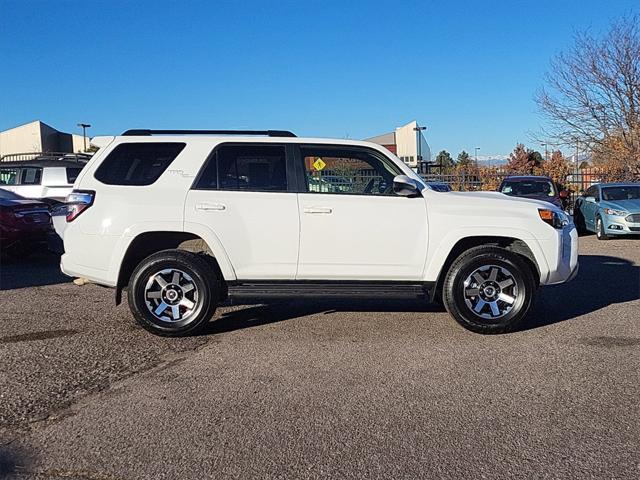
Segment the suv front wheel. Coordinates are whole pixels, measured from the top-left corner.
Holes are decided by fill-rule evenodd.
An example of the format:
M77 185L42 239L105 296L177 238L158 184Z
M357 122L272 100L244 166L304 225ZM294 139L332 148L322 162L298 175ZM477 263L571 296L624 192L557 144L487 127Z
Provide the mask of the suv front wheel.
M215 312L220 291L220 280L211 266L201 255L179 250L164 250L145 258L135 269L130 279L128 291L128 303L137 322L144 328L155 334L163 336L182 336L192 334L203 328Z
M447 273L443 287L443 298L446 309L462 326L477 333L490 334L505 333L517 329L523 322L533 302L536 289L535 279L531 268L519 255L498 247L481 246L470 249L455 260Z

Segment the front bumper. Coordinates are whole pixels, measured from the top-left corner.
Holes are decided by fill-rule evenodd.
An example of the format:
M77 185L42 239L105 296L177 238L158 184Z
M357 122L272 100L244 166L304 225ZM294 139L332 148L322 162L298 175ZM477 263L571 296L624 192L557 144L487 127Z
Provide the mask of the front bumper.
M605 229L606 235L640 235L640 222L631 222L626 219L633 214L630 214L625 216L603 215L603 222ZM634 216L640 215L636 213Z
M556 235L552 238L544 242L545 246L544 250L549 269L548 274L545 278L541 278L541 285L549 285L563 283L570 281L577 275L578 268L578 253L579 243L577 230L573 224L565 226L562 230L556 230Z

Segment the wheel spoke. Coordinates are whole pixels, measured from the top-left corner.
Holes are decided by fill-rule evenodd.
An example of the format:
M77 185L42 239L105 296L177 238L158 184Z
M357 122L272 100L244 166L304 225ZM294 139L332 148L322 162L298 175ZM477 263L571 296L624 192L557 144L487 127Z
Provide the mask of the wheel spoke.
M497 278L498 272L498 268L496 267L492 267L488 279L490 281L495 282Z
M479 266L468 274L461 285L464 301L469 310L479 317L492 322L509 314L515 307L520 294L518 285L517 276L512 273L508 267L504 265L487 263Z
M466 289L465 294L468 297L474 297L479 295L479 289L477 288L468 288L470 289Z
M187 308L187 309L191 309L195 306L194 302L193 302L185 297L180 301L180 305L181 305Z
M181 322L195 311L199 297L198 288L192 276L177 268L165 268L148 277L144 293L144 298L148 311L156 317L160 322Z
M155 315L159 316L160 315L165 311L168 305L163 301L158 306L154 311Z
M479 299L478 302L475 307L474 310L476 313L480 313L483 308L486 304L486 303L488 303L481 299Z
M506 294L502 292L502 293L499 294L498 298L504 302L509 304L511 305L513 304L515 300L513 297Z

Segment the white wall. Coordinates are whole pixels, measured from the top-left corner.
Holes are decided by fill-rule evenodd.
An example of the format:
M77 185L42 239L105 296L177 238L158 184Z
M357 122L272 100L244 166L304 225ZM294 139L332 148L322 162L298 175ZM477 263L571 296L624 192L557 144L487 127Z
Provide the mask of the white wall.
M396 129L395 132L397 151L397 156L401 158L406 164L412 168L418 167L418 152L422 157L423 161L431 161L431 151L429 146L421 131L414 130L418 127L417 121L413 121ZM418 148L420 142L420 151Z
M15 128L0 132L0 156L15 153L25 153L38 152L42 151L42 142L40 122L36 121Z

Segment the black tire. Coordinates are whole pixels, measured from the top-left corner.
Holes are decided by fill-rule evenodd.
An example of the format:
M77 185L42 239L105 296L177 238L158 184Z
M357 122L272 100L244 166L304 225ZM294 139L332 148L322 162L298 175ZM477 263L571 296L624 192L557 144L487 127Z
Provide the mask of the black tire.
M596 236L598 240L600 240L605 241L610 239L610 236L607 235L605 231L604 223L599 215L596 218Z
M479 246L468 250L454 261L446 275L443 287L443 298L445 307L458 323L470 331L485 334L496 334L505 333L518 329L524 322L533 303L537 287L534 273L530 265L519 255L499 247L487 246ZM485 283L481 283L473 279L467 288L464 282L477 272ZM469 296L471 292L479 291L476 296ZM513 300L510 304L501 298ZM481 305L479 313L473 310ZM500 313L494 316L494 308ZM494 269L498 270L493 279ZM485 296L488 291L493 296Z
M151 255L140 262L132 274L129 282L128 293L129 306L137 322L145 329L157 335L175 337L195 334L206 325L215 312L220 295L221 279L211 264L203 255L180 250L164 250ZM154 306L157 313L151 312ZM160 281L167 285L161 286ZM178 272L178 277L172 276ZM178 309L175 314L174 307ZM161 304L165 304L164 310ZM176 277L177 283L173 282ZM177 313L178 319L174 318Z
M583 215L578 206L576 205L574 208L573 218L574 216L574 222L577 231L579 235L584 235L588 233L588 231L586 227L586 223Z

